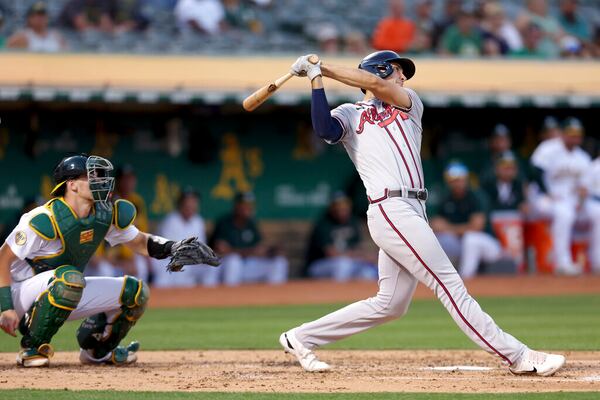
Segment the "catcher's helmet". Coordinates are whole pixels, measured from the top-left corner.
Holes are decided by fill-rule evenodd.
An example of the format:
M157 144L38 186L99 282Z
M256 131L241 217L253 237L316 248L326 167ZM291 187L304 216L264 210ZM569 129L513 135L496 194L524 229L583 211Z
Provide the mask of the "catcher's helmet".
M365 57L359 64L358 68L374 74L384 79L391 75L393 71L392 63L396 63L401 66L403 73L407 80L413 77L416 71L415 65L413 61L407 58L400 57L395 51L385 50L372 53Z
M65 157L57 164L54 170L53 175L56 185L51 192L51 195L60 195L64 194L64 184L67 180L81 177L87 175L87 171L86 164L89 156L82 154L78 154Z

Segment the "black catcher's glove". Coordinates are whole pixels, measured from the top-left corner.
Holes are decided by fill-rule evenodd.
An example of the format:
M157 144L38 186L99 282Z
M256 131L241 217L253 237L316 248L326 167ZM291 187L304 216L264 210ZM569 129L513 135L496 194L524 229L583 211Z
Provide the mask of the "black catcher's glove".
M167 270L171 272L177 272L182 270L185 265L205 264L216 267L220 265L221 260L217 254L207 245L201 242L195 237L191 237L180 241L173 243L171 250L171 258L169 263L167 266Z

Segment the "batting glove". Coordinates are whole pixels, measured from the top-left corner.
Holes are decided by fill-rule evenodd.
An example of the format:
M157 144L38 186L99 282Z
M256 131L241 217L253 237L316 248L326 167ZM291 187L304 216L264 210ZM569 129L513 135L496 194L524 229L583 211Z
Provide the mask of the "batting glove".
M293 75L302 77L306 76L306 64L308 61L308 57L307 55L299 57L291 66L290 73Z
M307 61L308 63L306 71L306 73L310 81L311 81L318 76L321 76L322 74L320 66L321 61L315 64L313 64L309 61Z
M296 61L291 67L290 73L296 76L305 77L303 76L308 76L311 81L317 76L322 75L321 72L320 65L321 61L315 64L311 63L308 59L313 55L311 54L299 57Z

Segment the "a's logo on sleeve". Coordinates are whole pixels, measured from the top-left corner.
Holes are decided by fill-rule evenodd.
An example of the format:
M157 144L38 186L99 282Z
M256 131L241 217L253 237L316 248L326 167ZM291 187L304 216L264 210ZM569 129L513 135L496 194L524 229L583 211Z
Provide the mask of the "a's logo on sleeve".
M19 246L23 246L27 241L27 237L25 232L23 231L17 231L15 235L15 243Z

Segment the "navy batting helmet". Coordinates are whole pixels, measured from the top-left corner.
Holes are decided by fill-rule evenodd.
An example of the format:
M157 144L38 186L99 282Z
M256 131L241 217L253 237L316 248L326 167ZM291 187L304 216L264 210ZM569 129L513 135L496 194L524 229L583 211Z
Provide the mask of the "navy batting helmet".
M376 75L384 79L391 75L393 71L392 63L396 63L401 66L403 73L407 80L413 77L416 71L415 65L413 61L407 58L400 57L395 51L385 50L372 53L365 57L360 63L358 67L359 68Z

